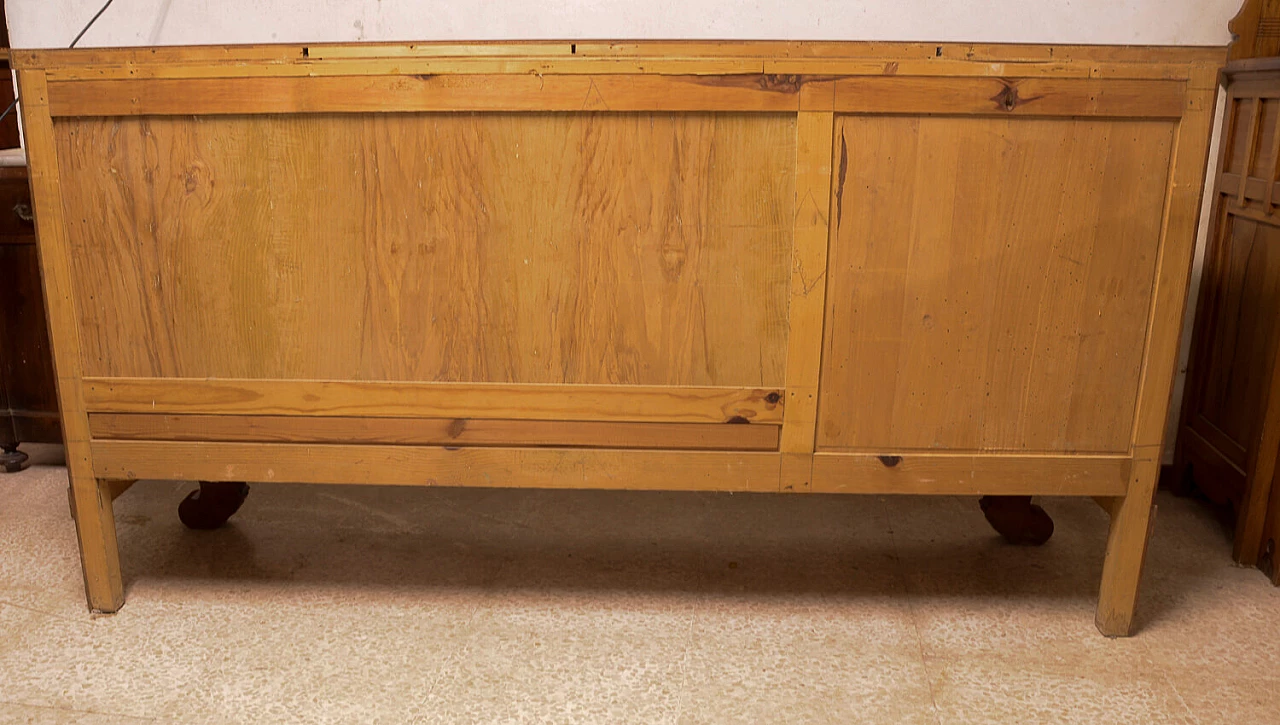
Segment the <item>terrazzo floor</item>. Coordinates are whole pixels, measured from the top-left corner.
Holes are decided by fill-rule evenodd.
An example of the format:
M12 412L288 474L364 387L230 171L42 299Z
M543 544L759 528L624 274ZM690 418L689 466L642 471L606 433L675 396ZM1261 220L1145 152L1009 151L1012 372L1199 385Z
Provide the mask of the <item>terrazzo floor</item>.
M258 485L230 526L215 532L187 532L174 512L190 485L142 481L116 502L128 602L117 615L90 615L85 608L59 447L29 447L37 464L21 474L0 475L0 723L479 723L524 722L609 723L1280 723L1280 595L1258 571L1231 566L1227 531L1199 504L1163 494L1142 597L1138 637L1106 640L1093 627L1093 606L1103 553L1107 516L1089 500L1047 499L1058 533L1041 549L1007 547L987 528L974 499L585 492Z

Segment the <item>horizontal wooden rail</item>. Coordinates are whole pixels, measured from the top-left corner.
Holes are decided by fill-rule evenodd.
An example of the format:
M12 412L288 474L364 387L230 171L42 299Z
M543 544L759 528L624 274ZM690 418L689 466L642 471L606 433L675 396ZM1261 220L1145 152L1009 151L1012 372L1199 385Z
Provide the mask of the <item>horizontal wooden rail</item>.
M769 452L690 451L368 445L105 440L92 441L95 476L105 479L227 480L404 485L675 490L778 491L781 454ZM1132 462L1128 458L1091 456L980 456L947 454L901 457L836 454L815 454L812 491L826 493L1123 496Z
M911 453L899 455L816 453L811 474L813 492L894 494L941 493L960 495L1055 495L1122 496L1127 491L1132 459L1126 456L953 454Z
M170 78L51 81L48 86L50 112L55 117L363 112L369 113L479 111L509 112L644 111L795 112L802 109L850 113L961 114L1039 116L1180 117L1184 109L1186 82L1175 80L1103 80L1084 78L922 77L888 76L842 77L822 75L749 73L710 75L598 74L451 74L326 76L267 75L237 78Z
M618 74L651 75L721 75L744 74L842 76L1028 77L1189 80L1186 64L1148 63L1081 63L1062 60L1035 62L980 61L951 59L856 58L664 57L624 56L497 56L370 58L356 56L294 63L217 61L178 62L162 64L127 61L104 65L54 67L48 71L49 82L108 80L235 78L270 76L318 77L337 76L469 74L562 75Z
M779 454L760 452L682 451L519 448L455 448L369 445L328 445L94 440L91 445L95 475L105 480L147 478L190 480L494 487L755 491L778 491Z
M1184 113L1186 84L1180 81L1158 80L1111 80L1044 78L947 78L860 77L835 80L834 111L841 113L963 114L1038 116L1087 116L1177 118Z
M721 423L653 423L443 418L382 418L323 416L177 415L134 413L93 413L89 415L90 435L100 439L295 443L325 443L476 446L539 446L708 450L778 450L780 427L775 425L737 425Z
M85 378L84 395L87 412L345 416L412 418L513 418L529 420L553 420L720 423L744 420L755 423L781 423L784 404L781 389L706 387L454 383L263 380L207 380L183 378Z
M517 111L540 112L592 111L720 111L793 112L798 110L801 84L792 78L756 74L717 76L492 74L332 77L278 77L78 81L49 83L49 105L52 116L202 115L337 112Z

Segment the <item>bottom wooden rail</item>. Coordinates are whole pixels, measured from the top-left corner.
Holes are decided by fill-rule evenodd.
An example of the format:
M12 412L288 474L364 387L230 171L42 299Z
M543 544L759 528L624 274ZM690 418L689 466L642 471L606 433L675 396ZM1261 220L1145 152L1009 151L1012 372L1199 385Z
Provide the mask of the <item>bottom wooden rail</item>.
M813 492L895 494L1122 496L1127 490L1131 464L1128 456L1084 455L908 453L893 455L862 453L820 453L814 455L812 486Z
M130 440L95 440L92 444L95 476L108 480L146 478L189 480L503 487L742 491L779 491L783 455L775 452L666 450L525 448ZM1111 456L906 453L902 455L820 453L813 456L813 492L895 494L1121 496L1126 490L1131 463L1127 457Z

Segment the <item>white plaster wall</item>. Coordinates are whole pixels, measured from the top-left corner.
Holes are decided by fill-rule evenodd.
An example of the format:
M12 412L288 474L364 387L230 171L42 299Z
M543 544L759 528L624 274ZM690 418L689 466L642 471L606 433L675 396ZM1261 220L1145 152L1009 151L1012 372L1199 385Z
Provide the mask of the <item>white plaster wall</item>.
M116 0L79 44L83 46L115 46L345 41L533 39L743 39L894 40L1114 44L1224 45L1230 40L1225 25L1240 7L1241 0L564 0L136 0ZM19 48L66 47L105 0L10 0L6 2L12 46Z

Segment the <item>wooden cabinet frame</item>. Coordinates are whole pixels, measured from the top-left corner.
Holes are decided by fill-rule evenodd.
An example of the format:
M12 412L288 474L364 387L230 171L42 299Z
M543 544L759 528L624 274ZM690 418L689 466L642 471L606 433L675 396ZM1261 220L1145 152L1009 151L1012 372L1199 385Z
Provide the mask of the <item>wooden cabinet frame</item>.
M943 494L1041 494L1094 496L1112 516L1096 623L1105 635L1129 634L1146 545L1194 244L1222 49L867 43L546 42L524 43L276 46L15 51L70 471L89 603L94 610L114 611L124 602L111 502L118 481L143 478L453 485ZM380 114L424 112L702 113L787 114L795 118L794 208L786 315L785 374L781 385L640 385L97 376L86 373L83 287L77 285L65 198L73 185L89 183L60 169L58 122L94 118L269 117L276 114ZM1118 450L815 450L829 275L835 127L843 114L992 118L1165 119L1172 125L1172 142L1130 437ZM710 434L708 448L530 445L537 435L520 421L572 421L589 440L609 440L609 425L771 426L777 431L736 445ZM494 432L483 445L441 446L427 433L392 444L360 436L358 421L422 420L487 420ZM262 436L200 437L208 422L183 424L194 415L249 421ZM274 419L356 421L325 434L309 423L276 424Z

